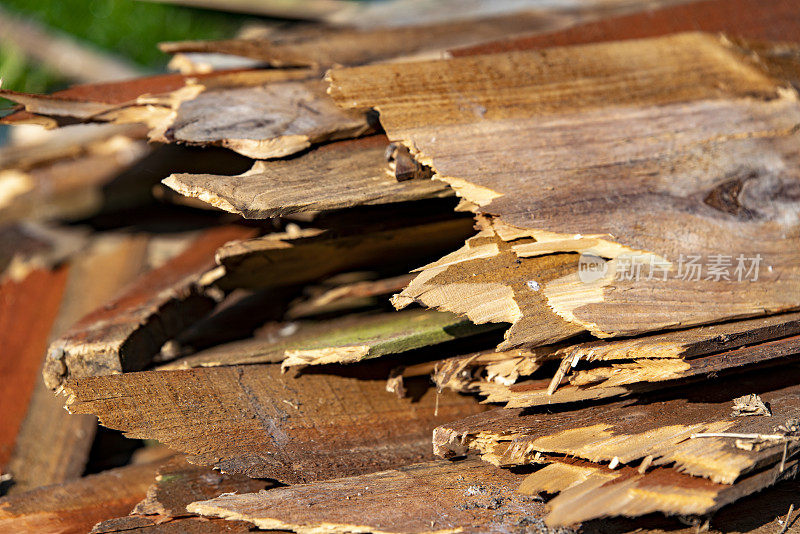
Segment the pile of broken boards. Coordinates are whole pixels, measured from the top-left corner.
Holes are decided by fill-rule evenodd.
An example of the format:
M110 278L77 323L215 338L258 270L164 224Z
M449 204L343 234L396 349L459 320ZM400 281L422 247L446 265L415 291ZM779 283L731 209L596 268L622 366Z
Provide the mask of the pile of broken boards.
M800 10L792 1L710 0L616 11L536 13L388 30L305 29L280 37L166 44L182 73L36 95L2 92L22 106L3 121L56 127L46 143L3 148L0 313L3 423L0 461L8 494L0 500L0 530L7 532L245 532L256 529L314 532L542 532L557 528L604 532L705 527L735 532L788 530L800 488L794 479L800 460L800 74ZM94 416L106 427L148 442L126 465L83 477L97 431ZM239 61L237 71L215 68L221 57Z

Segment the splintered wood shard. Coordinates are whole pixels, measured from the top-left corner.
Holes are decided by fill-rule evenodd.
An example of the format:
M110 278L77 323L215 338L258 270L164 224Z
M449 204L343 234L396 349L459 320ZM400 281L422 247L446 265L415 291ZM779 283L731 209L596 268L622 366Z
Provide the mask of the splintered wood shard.
M464 218L460 219L419 221L399 227L359 227L359 233L337 233L315 229L304 229L296 234L274 234L221 247L217 254L217 262L225 268L225 274L215 283L224 289L277 287L310 282L341 272L365 268L373 269L390 267L393 273L405 266L411 267L436 256L472 234L472 220Z
M509 245L489 230L485 230L468 240L462 248L420 269L421 273L400 293L392 298L396 307L401 308L415 301L427 306L464 315L477 324L503 322L512 324L505 334L505 341L497 349L504 350L525 344L536 345L554 343L581 332L582 328L564 320L551 310L541 289L546 283L576 271L579 258L574 254L555 254L531 258L519 259Z
M224 176L204 174L174 174L162 182L184 196L198 199L220 209L241 215L247 219L262 219L299 212L338 209L361 205L370 205L449 196L453 191L442 182L425 179L398 181L390 171L386 156L388 145L385 138L376 136L357 140L332 143L291 160L268 162L257 162L251 170L239 176Z
M732 399L731 382L705 382L702 387L686 387L671 400L647 399L586 407L567 412L527 414L517 409L500 409L437 428L434 433L434 450L440 456L459 455L471 450L480 453L485 460L501 465L519 465L533 462L537 452L570 455L596 462L610 462L615 459L622 464L632 464L652 455L654 466L673 464L679 471L708 478L715 482L731 484L744 474L781 460L783 446L776 446L755 450L744 450L736 447L733 439L718 437L691 439L692 434L708 432L756 433L771 434L776 420L771 417L736 417L731 415ZM782 420L797 418L800 413L799 387L800 368L793 366L776 373L766 371L736 378L736 391L757 392ZM790 453L800 448L800 443L792 442L787 445Z
M424 460L431 457L430 435L434 427L447 421L484 410L475 399L416 388L414 399L399 399L385 391L385 377L388 369L361 364L343 367L334 375L307 372L295 379L282 374L278 364L236 366L173 371L154 371L71 379L64 385L70 413L94 413L105 426L123 431L128 437L155 439L175 450L187 453L193 463L212 466L226 472L293 483L360 474Z
M780 481L793 478L798 472L798 459L782 467L776 465L742 479L732 485L715 483L709 480L682 475L669 468L656 468L643 473L631 466L613 470L581 460L556 460L526 478L518 490L524 494L550 493L558 495L548 502L545 523L551 527L574 525L594 519L617 516L636 517L656 512L684 516L707 516L724 506L748 495L755 493Z
M43 374L46 385L52 389L58 388L66 378L138 370L147 365L167 340L212 310L215 300L200 283L202 276L215 267L214 255L218 247L232 240L250 237L255 233L252 229L228 225L206 231L184 252L163 266L144 275L117 299L84 317L49 347Z
M542 525L544 503L516 493L516 488L524 476L472 460L458 462L441 461L417 464L360 476L273 489L265 492L223 496L210 500L195 502L188 506L189 511L206 516L248 521L261 529L290 531L302 534L309 534L323 531L328 533L379 532L425 533L434 532L473 532L496 533L512 531L520 525Z
M295 332L277 340L256 338L219 345L163 366L167 369L258 363L270 363L281 362L284 369L294 366L315 365L334 363L352 363L391 354L396 354L486 332L488 328L474 325L467 320L448 313L418 309L399 313L394 312L346 316L328 321L287 324Z
M254 87L228 88L206 91L191 99L187 99L178 106L176 114L162 134L153 135L153 140L198 145L215 145L225 147L251 158L262 159L287 156L308 148L312 144L344 138L357 137L371 129L364 113L337 108L325 93L325 83L321 80L304 80L268 84Z
M800 307L800 250L796 194L800 113L797 94L785 81L774 78L751 57L720 37L701 34L680 34L662 38L457 58L452 60L334 69L329 73L331 96L344 107L377 109L390 141L401 142L485 216L492 218L495 230L519 258L559 253L582 253L584 262L596 261L598 269L577 270L540 288L552 310L561 318L602 337L686 326L789 310Z

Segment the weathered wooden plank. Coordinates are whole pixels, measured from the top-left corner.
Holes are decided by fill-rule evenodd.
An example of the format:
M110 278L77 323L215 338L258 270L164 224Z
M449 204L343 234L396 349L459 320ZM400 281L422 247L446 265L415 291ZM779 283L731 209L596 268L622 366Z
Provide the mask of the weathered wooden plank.
M3 348L0 363L0 410L3 414L3 423L0 427L0 471L5 472L10 459L36 383L39 379L39 370L50 330L58 312L69 269L64 267L54 270L37 270L30 273L22 281L6 280L0 284L0 343Z
M509 532L516 528L542 526L543 502L517 494L515 489L524 476L472 460L458 462L442 461L418 464L361 476L272 489L266 492L223 496L189 505L188 510L203 515L250 522L262 529L284 529L303 534L323 531L333 533L364 532L402 532L406 533L449 532Z
M206 231L184 252L163 266L144 275L115 300L85 316L62 336L50 345L43 373L46 385L52 389L58 388L66 377L94 375L141 369L157 354L164 342L212 310L215 299L205 293L200 281L201 277L214 268L214 256L216 249L228 241L249 237L255 233L253 229L235 226L225 226Z
M345 107L376 107L390 140L404 142L462 196L478 207L479 212L496 218L494 229L521 258L568 251L596 255L607 269L594 279L584 281L577 272L542 287L548 303L559 316L600 336L637 333L795 309L800 303L795 237L798 219L794 196L798 135L794 127L800 117L796 93L728 43L704 34L682 34L663 38L458 58L446 61L331 70L331 95ZM696 256L701 273L686 275L687 260ZM721 277L713 274L721 256L723 264ZM514 243L529 236L536 241ZM753 261L762 267L756 276Z
M594 519L617 516L638 517L655 512L684 516L708 516L720 508L781 481L793 478L798 473L798 460L792 460L782 467L776 465L758 473L748 476L732 485L714 483L709 480L682 475L669 468L656 468L646 472L630 467L614 470L584 461L564 459L555 461L526 478L518 489L524 494L550 493L559 495L548 502L545 523L551 527L574 525Z
M324 374L326 369L292 378L281 374L280 365L235 366L174 371L154 371L71 379L64 386L69 395L68 408L72 413L93 413L108 427L121 430L129 437L155 439L174 449L192 455L189 461L253 477L266 477L293 483L360 474L381 469L386 469L430 458L430 435L435 425L484 409L474 399L446 393L440 395L423 384L416 384L413 399L399 399L385 391L385 377L389 371L385 364L359 364L337 368L335 375Z
M276 339L258 337L219 345L164 365L161 369L180 369L226 365L282 362L283 369L295 366L318 365L337 363L353 363L392 354L397 354L487 332L492 328L474 325L467 320L448 313L417 309L403 312L368 313L348 315L327 321L292 323L290 327L293 333Z
M451 55L458 57L467 55L486 54L559 46L594 43L607 41L653 37L688 31L722 32L734 37L772 41L795 41L800 30L800 16L792 0L702 0L655 7L629 14L596 20L549 32L517 38L506 39L453 50Z
M109 534L121 532L128 534L238 534L249 533L254 531L250 523L239 521L229 521L196 517L186 517L171 519L165 522L159 522L156 518L137 516L128 516L105 521L97 525L92 529L91 534Z
M221 146L255 159L277 158L293 154L321 142L360 136L372 129L364 112L338 109L327 95L324 81L316 79L291 81L279 81L252 87L237 87L208 90L180 102L175 112L159 126L160 131L151 133L151 140L163 142Z
M96 430L96 419L91 416L71 416L64 411L62 402L44 385L39 371L25 419L20 427L15 448L8 464L8 471L13 477L13 484L8 493L25 491L41 486L56 484L79 477L84 471ZM49 340L56 338L84 315L114 297L116 293L145 270L148 239L143 236L128 236L111 235L93 237L84 254L74 256L69 263L66 281L58 312L48 335ZM46 350L41 350L38 356L38 367L44 362Z
M57 532L61 534L85 534L100 520L126 514L143 498L155 475L159 463L141 464L114 469L59 485L48 486L11 496L0 498L0 530L17 534L40 534L46 532Z
M271 162L259 161L246 173L236 176L225 176L206 174L174 174L164 180L164 184L183 195L200 200L220 209L241 215L247 219L260 219L300 212L337 209L360 205L372 205L448 196L453 193L445 184L431 180L418 180L398 181L390 171L386 155L388 144L384 137L376 136L357 140L334 143L316 149L295 159Z
M304 291L305 296L294 301L286 312L286 317L290 319L304 318L362 308L368 306L374 306L378 304L378 300L400 291L413 279L414 275L410 274L404 274L397 276L375 280L350 281L334 278L324 281L319 287L307 286ZM341 275L346 276L347 272Z
M737 432L771 434L776 425L798 416L800 405L797 382L800 370L796 365L773 371L755 372L731 381L707 381L702 388L688 387L657 397L592 406L555 413L527 413L517 409L496 410L437 428L434 433L434 449L441 457L463 454L469 450L480 452L486 460L494 463L514 465L532 462L538 452L570 455L596 462L616 462L629 465L652 455L654 465L674 463L679 471L708 478L716 482L731 484L743 475L780 460L783 450L781 445L750 451L737 448L731 438L689 438L693 434L707 432ZM731 415L733 397L756 392L773 408L773 417L736 417ZM798 443L788 443L788 451L796 450Z
M439 216L399 221L370 220L369 227L363 224L352 228L336 228L329 231L306 229L296 233L272 234L222 247L217 254L217 262L225 268L225 274L216 282L222 289L243 288L265 288L312 282L338 273L358 269L367 269L394 274L429 260L461 242L472 233L472 220L465 218L443 220Z

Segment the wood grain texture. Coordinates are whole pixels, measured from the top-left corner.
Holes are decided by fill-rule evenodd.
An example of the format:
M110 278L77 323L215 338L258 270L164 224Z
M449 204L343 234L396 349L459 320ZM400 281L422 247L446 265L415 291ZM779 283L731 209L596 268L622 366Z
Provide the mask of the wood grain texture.
M798 415L797 381L799 368L792 365L777 372L768 370L727 381L707 381L702 388L689 387L652 398L585 407L554 413L527 413L517 409L503 409L476 415L459 422L437 428L434 433L434 449L439 456L463 454L469 450L480 452L487 461L503 465L516 465L532 462L537 452L570 455L596 462L610 462L615 458L625 466L652 455L654 466L673 464L680 472L708 478L716 482L730 484L743 475L780 460L784 447L772 447L757 451L748 451L737 448L731 439L717 438L690 439L691 434L703 432L738 432L771 433L776 425ZM773 417L731 417L732 399L740 392L757 393L774 407ZM794 444L789 444L789 451L794 450Z
M9 493L25 491L41 486L56 484L79 477L84 471L96 430L96 418L89 416L71 416L64 411L63 404L44 384L39 372L24 421L20 427L15 448L8 464L8 470L14 477ZM84 253L71 258L57 315L48 334L48 339L52 340L64 332L76 321L93 309L114 297L116 293L145 270L148 239L142 236L94 236ZM41 370L46 350L39 353L39 366Z
M174 174L164 180L164 184L183 195L198 199L220 209L241 215L247 219L261 219L301 212L347 208L358 205L372 205L448 196L453 193L445 184L431 180L411 180L399 182L391 173L386 157L388 142L382 137L375 136L357 140L332 143L290 160L270 162L257 162L251 170L239 176L225 176L205 174Z
M200 277L214 268L214 254L218 248L229 241L252 236L254 231L245 227L227 226L208 230L198 238L192 246L165 265L144 275L115 300L83 317L62 336L50 345L44 371L45 384L52 389L58 388L66 377L116 373L143 368L160 349L163 343L211 310L215 301L200 285Z
M124 431L128 437L156 439L173 449L192 455L189 461L253 477L266 477L292 483L359 474L389 468L430 458L430 435L436 425L483 409L474 399L416 389L413 399L399 399L385 391L386 367L353 365L337 369L337 374L305 373L297 378L286 377L275 364L237 366L174 371L155 371L72 379L64 387L69 394L68 407L71 413L94 413L105 426Z
M0 411L3 415L3 423L0 427L0 471L5 472L12 455L19 431L28 409L28 405L39 377L39 372L49 333L56 318L69 271L66 267L54 270L35 270L19 282L8 280L0 284L0 342L3 348L0 363Z
M469 239L461 249L419 269L420 273L404 290L391 299L396 308L402 308L415 301L425 306L464 315L477 324L490 323L512 323L505 333L505 340L497 350L506 350L524 345L539 345L557 342L581 332L581 328L562 319L551 310L541 289L546 283L577 270L578 258L573 254L555 254L533 258L520 259L507 243L487 229Z
M411 268L433 258L461 242L472 233L472 221L465 218L444 220L440 217L431 216L410 222L405 220L398 223L371 219L353 229L332 229L328 231L307 228L296 234L272 234L223 247L217 253L217 261L226 271L216 283L223 289L242 288L265 288L312 282L342 272L365 268L386 270L395 275L400 269Z
M17 534L37 534L55 532L62 534L86 534L98 521L128 513L145 495L154 478L158 463L150 463L119 468L58 485L48 486L11 496L0 498L0 530Z
M282 529L304 534L310 533L389 532L417 533L438 532L474 532L493 533L508 532L526 525L540 525L544 507L542 502L520 495L515 490L523 476L472 460L459 462L442 461L418 464L361 476L279 488L259 493L223 496L189 505L188 510L203 515L250 522L262 529Z
M468 55L484 54L620 40L653 37L687 31L721 32L734 37L770 41L794 41L800 28L800 14L791 0L701 0L658 6L632 13L604 18L558 30L517 38L504 39L452 50L451 54L456 57Z
M336 363L353 363L392 354L400 354L405 352L483 333L490 329L474 325L467 320L447 313L419 309L406 312L367 313L347 315L326 321L293 323L286 324L294 333L275 339L271 337L263 338L258 337L219 345L164 365L160 369L180 369L226 365L282 362L283 369L296 366L317 365Z
M371 129L366 117L362 112L343 110L335 106L325 93L325 84L322 80L311 79L267 84L253 87L239 87L205 91L179 104L175 116L171 117L163 135L154 135L153 139L185 144L223 146L251 158L262 159L282 157L299 152L316 143L360 136Z
M719 509L744 497L758 492L780 481L793 478L798 472L798 460L792 460L781 471L777 465L747 477L732 485L719 484L703 479L682 475L669 468L656 468L643 473L631 467L614 470L584 461L563 459L554 461L525 479L519 489L522 494L550 493L558 495L548 502L545 523L551 527L574 525L594 519L618 516L637 517L656 512L684 516L708 516Z
M545 285L543 291L551 308L561 317L602 337L698 324L793 309L800 305L796 250L798 221L796 165L800 111L796 93L726 42L705 34L681 34L662 38L459 58L447 61L335 69L329 74L332 95L342 106L378 109L390 140L403 142L481 213L500 220L500 234L520 257L566 252L585 252L610 260L604 277L584 284L575 273ZM707 264L714 255L730 256L733 262L726 280L703 273L699 280L679 277L680 261L696 254ZM735 280L736 257L754 258L759 254L764 263L757 280ZM624 279L624 260L640 264L661 263L668 267L666 281L649 269L639 280ZM528 236L535 242L513 243Z

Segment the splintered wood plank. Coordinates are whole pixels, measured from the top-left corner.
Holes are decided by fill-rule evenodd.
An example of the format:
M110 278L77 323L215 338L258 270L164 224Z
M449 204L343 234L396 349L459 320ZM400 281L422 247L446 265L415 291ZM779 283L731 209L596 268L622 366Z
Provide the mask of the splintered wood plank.
M198 199L220 209L241 215L247 219L261 219L301 212L347 208L358 205L372 205L448 196L453 192L443 183L427 179L398 181L390 171L386 156L388 144L382 135L356 140L333 143L314 150L295 159L271 162L259 161L247 172L238 176L225 176L206 174L174 174L164 180L164 184L182 195Z
M509 15L494 16L471 20L393 28L380 27L363 30L342 29L325 31L308 35L290 36L273 41L269 39L236 39L217 41L191 41L164 43L160 45L161 50L169 54L186 53L204 53L223 54L251 58L275 67L304 66L326 69L336 64L354 66L404 56L439 57L449 48L488 41L526 33L561 27L566 21L564 17L532 12L522 12Z
M154 371L71 379L65 385L70 413L94 413L105 426L123 431L128 437L155 439L176 450L190 454L192 463L213 466L226 472L275 479L289 483L305 482L390 468L431 458L430 437L434 427L447 421L484 410L475 399L445 393L441 395L419 383L413 399L399 399L385 391L386 366L357 364L336 369L336 375L305 373L296 379L281 374L280 365L235 366L173 371Z
M778 446L749 451L736 447L731 438L689 438L694 433L736 432L772 434L776 425L800 414L799 386L800 368L792 366L775 371L754 372L731 381L705 382L702 387L689 387L658 397L593 406L555 413L526 413L518 409L500 409L437 428L434 432L434 449L438 456L459 455L471 450L481 453L485 460L502 465L516 465L535 462L536 453L552 453L570 455L596 462L617 462L628 465L652 455L654 466L675 463L675 468L684 473L708 478L715 482L731 484L741 476L781 459L783 447ZM732 417L733 397L756 392L773 408L773 417ZM788 452L796 451L797 443L789 443Z
M60 483L80 476L84 471L97 426L96 419L91 416L70 416L63 408L63 402L48 389L40 378L40 370L27 412L18 434L16 446L8 464L8 471L13 477L13 484L8 493L26 491L36 487ZM118 291L146 270L147 237L110 235L93 238L84 253L71 259L65 286L57 315L48 336L50 341L62 334L76 321L84 315L114 297ZM40 351L37 366L43 365L46 351Z
M56 318L69 271L66 267L54 270L37 270L30 273L22 281L6 280L0 284L0 344L4 348L0 352L0 377L0 411L3 415L3 423L0 427L0 471L5 472L17 440L19 431L28 409L28 405L39 377L39 372L49 333Z
M333 533L366 532L392 532L415 533L442 532L507 532L525 525L542 525L544 503L516 493L516 488L524 476L472 460L458 462L440 461L411 465L392 470L353 477L273 489L265 492L223 496L189 505L188 510L201 515L248 521L261 529L283 529L303 534L323 531Z
M317 365L336 363L353 363L391 354L397 354L487 332L489 328L474 325L467 320L448 313L418 309L405 312L394 312L359 314L325 321L294 324L295 332L278 340L272 339L255 338L219 345L162 366L162 369L178 369L226 365L281 362L284 369L294 366Z
M224 289L276 287L315 281L334 274L355 269L390 269L393 275L405 267L411 268L438 255L461 242L472 233L472 220L465 218L444 220L427 218L417 222L381 226L379 221L361 226L354 232L305 229L296 234L272 234L222 247L217 254L217 262L225 268L225 274L215 283Z
M10 279L19 282L36 270L54 270L82 249L87 243L87 231L82 229L51 226L33 222L22 221L11 225L0 226L0 282Z
M109 518L127 514L145 495L155 476L158 462L114 469L59 485L47 486L11 496L0 498L0 531L21 534L40 534L46 532L57 532L61 534L86 534L96 522Z
M550 493L558 495L548 502L545 523L551 527L575 525L594 519L618 516L637 517L656 512L681 516L707 516L721 508L746 496L757 492L782 480L792 479L798 472L798 460L789 461L783 467L776 465L744 478L732 485L718 484L705 479L683 475L670 468L656 468L643 473L632 467L626 467L616 470L583 461L562 459L557 460L527 477L518 490L524 494Z
M360 136L371 129L365 113L338 108L327 95L324 81L313 79L268 84L252 87L237 87L206 91L179 104L176 114L165 128L164 133L151 136L153 140L205 146L209 145L222 146L254 159L276 158L293 154L321 142Z
M575 25L564 29L516 38L505 39L452 50L452 55L458 57L467 55L486 54L559 46L564 46L618 40L652 37L688 31L723 32L734 37L772 41L795 41L800 30L800 14L791 0L703 0L668 5Z
M342 281L340 285L333 285L330 280L324 282L319 287L307 286L304 292L309 293L292 303L286 313L286 317L290 319L301 318L377 305L379 298L401 291L415 277L410 273L377 280Z
M329 75L332 95L343 107L376 108L390 140L403 142L480 213L495 218L494 228L521 258L569 251L592 254L604 263L598 277L582 278L576 272L545 284L541 290L558 316L601 337L679 327L790 310L800 306L797 197L789 192L796 184L799 107L795 91L766 72L746 54L719 37L702 34L681 34L659 38L461 58L443 61L333 69ZM687 274L688 261L694 258L701 271ZM514 243L528 236L536 241Z
M575 271L578 265L578 257L574 254L557 254L521 259L512 251L510 246L487 229L468 240L462 248L420 269L421 273L400 293L391 300L398 309L417 301L426 306L465 315L475 323L512 323L505 335L505 340L497 349L505 350L525 344L538 345L557 342L581 332L581 328L564 320L551 310L541 289L548 282Z
M218 247L232 240L250 237L256 232L252 229L235 226L224 226L205 231L187 250L170 261L165 265L142 276L114 301L86 315L58 339L50 345L43 373L46 385L52 389L58 388L67 377L114 373L139 369L146 366L167 340L212 310L215 299L205 293L199 279L214 267L214 255Z

